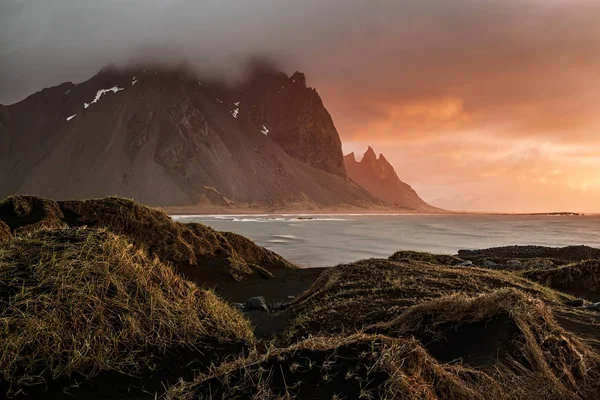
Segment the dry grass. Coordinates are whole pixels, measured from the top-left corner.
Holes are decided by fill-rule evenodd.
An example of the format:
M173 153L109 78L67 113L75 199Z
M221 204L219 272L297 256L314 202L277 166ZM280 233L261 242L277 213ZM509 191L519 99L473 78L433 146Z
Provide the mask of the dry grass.
M600 301L600 259L577 262L549 269L536 269L524 271L521 275L526 278L557 290L564 291L579 296L589 298L593 300Z
M398 251L388 258L393 261L417 261L440 265L449 265L447 266L457 265L465 261L457 257L451 255L441 254L436 254L424 252L410 251Z
M0 242L8 240L13 237L10 229L4 222L0 221Z
M402 339L373 335L358 334L348 337L314 337L284 349L273 349L266 355L257 355L221 366L211 374L201 375L193 383L182 382L170 389L166 396L167 400L218 399L240 398L261 400L280 399L426 399L484 399L500 393L498 386L484 374L458 366L441 365L427 353L417 341L410 339Z
M152 259L125 239L105 230L69 229L39 230L30 234L21 234L0 247L0 380L15 388L79 375L88 378L105 371L116 371L132 374L141 372L167 351L201 351L208 357L219 354L218 345L235 344L240 348L253 342L253 334L249 322L238 312L223 302L212 292L199 289L196 285L181 278L168 266L156 259Z
M35 230L41 227L58 228L63 226L78 227L102 228L125 237L131 242L164 262L168 262L182 269L188 268L189 272L199 280L220 278L225 273L237 280L256 274L266 277L279 268L293 268L294 266L276 254L255 244L246 238L230 233L223 234L201 224L184 224L175 222L163 211L144 206L131 200L114 197L77 201L56 201L30 196L12 196L0 202L0 218L16 233Z
M457 293L476 295L507 287L518 289L549 302L561 303L571 297L510 273L485 269L441 266L420 262L398 262L380 259L372 259L331 268L323 272L311 288L292 304L291 311L294 316L289 325L288 340L293 340L311 335L326 333L354 332L368 325L393 319L410 307L430 300Z
M0 201L0 221L3 221L15 233L29 232L37 229L46 228L50 229L61 228L65 226L62 220L62 213L57 203L46 199L30 196L12 196Z
M460 363L487 373L503 388L503 397L516 398L554 399L559 398L579 398L594 399L600 388L600 356L557 324L548 305L539 300L514 289L504 289L474 297L462 295L452 295L414 306L393 320L372 326L365 332L383 334L395 337L417 337L438 361Z

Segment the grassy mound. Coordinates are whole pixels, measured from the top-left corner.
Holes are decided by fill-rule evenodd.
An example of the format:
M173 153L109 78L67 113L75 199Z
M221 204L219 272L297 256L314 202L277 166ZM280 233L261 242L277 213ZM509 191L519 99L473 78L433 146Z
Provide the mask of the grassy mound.
M600 301L600 260L597 259L569 264L549 269L535 269L523 272L521 275L529 279L540 283L554 289L564 291L568 293L595 301Z
M398 262L380 259L371 259L331 268L323 272L311 288L294 302L290 310L295 316L290 324L289 334L292 338L305 337L310 334L352 332L364 326L393 319L409 307L444 296L459 293L474 295L506 287L518 289L548 301L561 302L569 297L510 273L485 269L448 267L419 262Z
M238 281L254 273L269 277L270 271L282 268L290 268L294 266L273 252L256 245L252 241L232 233L223 234L201 224L184 224L173 221L167 214L162 211L141 205L131 200L113 197L78 201L55 201L29 196L12 196L0 202L0 220L5 222L16 233L35 230L41 227L57 228L66 225L72 227L104 228L114 233L125 237L135 245L164 262L172 263L183 272L199 279L221 278L224 271Z
M179 352L203 354L206 360L216 360L223 352L222 348L236 348L238 352L254 339L249 322L238 312L226 304L210 291L202 290L192 283L181 278L156 258L152 259L122 237L103 230L70 228L53 230L39 230L33 233L20 235L0 246L0 349L0 380L6 390L9 385L13 392L26 386L96 376L108 370L131 374L144 374L163 356Z
M10 228L4 222L0 221L0 242L7 240L9 240L12 236Z
M486 372L498 382L511 397L529 398L535 395L539 398L595 398L593 394L600 390L598 368L600 362L598 355L580 341L563 330L556 322L549 307L541 301L514 289L504 289L475 297L452 295L414 306L390 322L381 323L367 329L366 333L376 333L399 337L415 337L424 345L429 353L442 363L459 363Z
M497 262L501 262L513 259L518 259L523 260L535 258L542 259L553 259L558 261L567 262L580 261L590 259L600 259L600 249L587 246L569 246L561 248L538 246L506 246L477 250L460 250L457 255L466 260L472 260L487 259Z
M384 336L358 334L347 338L312 338L281 350L274 350L263 356L255 356L224 365L211 374L200 376L195 382L178 384L170 390L166 396L167 400L218 399L297 399L301 400L326 399L484 399L483 392L493 395L499 392L493 381L482 374L459 367L443 366L438 363L414 340L389 338Z
M52 229L64 227L65 225L62 219L62 213L57 203L53 201L42 198L30 196L12 196L5 199L0 202L0 221L3 221L13 232L18 233L33 231L37 229L45 228Z
M465 261L457 257L451 255L439 254L434 254L425 252L409 251L398 251L388 258L393 261L416 261L425 262L433 264L444 265L457 265Z

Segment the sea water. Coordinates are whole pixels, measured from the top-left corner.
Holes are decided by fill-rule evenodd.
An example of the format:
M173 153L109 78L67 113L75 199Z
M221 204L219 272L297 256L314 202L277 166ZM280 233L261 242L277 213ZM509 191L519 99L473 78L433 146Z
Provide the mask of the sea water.
M298 215L283 214L279 215L195 215L173 216L175 220L182 222L199 222L220 231L230 231L246 236L258 244L272 250L298 265L306 267L326 267L367 258L387 258L397 250L413 250L449 254L456 254L459 249L475 249L511 245L539 245L557 247L572 245L586 245L600 248L600 216L451 215L358 215L354 214L338 215Z

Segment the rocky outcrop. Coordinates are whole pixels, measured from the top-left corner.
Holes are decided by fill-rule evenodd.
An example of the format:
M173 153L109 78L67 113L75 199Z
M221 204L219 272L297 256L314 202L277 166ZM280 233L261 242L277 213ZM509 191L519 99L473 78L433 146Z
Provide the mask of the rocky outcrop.
M273 72L252 75L247 81L235 87L202 78L184 68L135 68L122 70L106 68L89 80L80 84L67 83L43 90L18 103L0 109L0 197L15 194L29 194L61 199L93 198L114 195L131 198L146 204L164 206L206 205L220 207L239 206L281 209L293 205L304 207L368 206L382 203L345 177L340 140L332 121L315 90L306 87L303 75L298 73L291 77Z
M444 211L431 206L423 201L412 187L399 179L393 167L381 153L378 159L373 149L369 146L360 162L356 161L355 154L351 153L344 157L345 166L349 178L368 191L374 196L388 203L400 207L425 212L439 212Z
M281 146L287 154L318 169L340 176L346 176L340 137L329 114L316 90L307 86L305 74L297 72L290 76L262 66L254 71L239 97L241 117L249 129L258 130Z

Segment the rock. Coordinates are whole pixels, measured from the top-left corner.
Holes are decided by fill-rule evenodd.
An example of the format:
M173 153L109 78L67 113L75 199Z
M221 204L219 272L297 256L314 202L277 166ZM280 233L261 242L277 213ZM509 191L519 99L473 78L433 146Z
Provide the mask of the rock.
M239 94L242 104L254 105L246 110L250 118L246 120L247 131L257 131L264 128L268 129L268 138L276 143L292 158L334 175L345 177L346 175L340 138L332 119L316 90L306 87L304 74L298 72L289 77L267 65L255 65L250 73L247 84Z
M261 310L267 313L269 313L269 309L265 301L264 297L260 296L256 296L258 297L253 297L247 300L246 304L245 305L245 311Z
M485 268L490 268L494 269L499 267L500 265L492 261L486 260L481 265Z
M473 262L471 261L465 261L458 264L456 265L458 266L473 266Z
M524 265L525 268L540 269L547 269L554 268L556 265L550 260L536 260L534 261Z
M524 265L521 261L514 259L506 262L506 267L513 269L521 269L525 266Z
M581 307L585 305L585 301L582 299L573 299L575 300L571 300L565 301L565 303L564 304L568 306L579 307Z
M286 303L277 302L275 303L271 304L267 307L271 310L269 311L279 311L284 309L288 306L287 305Z
M246 308L245 304L241 303L234 303L234 307L241 312L244 312Z

